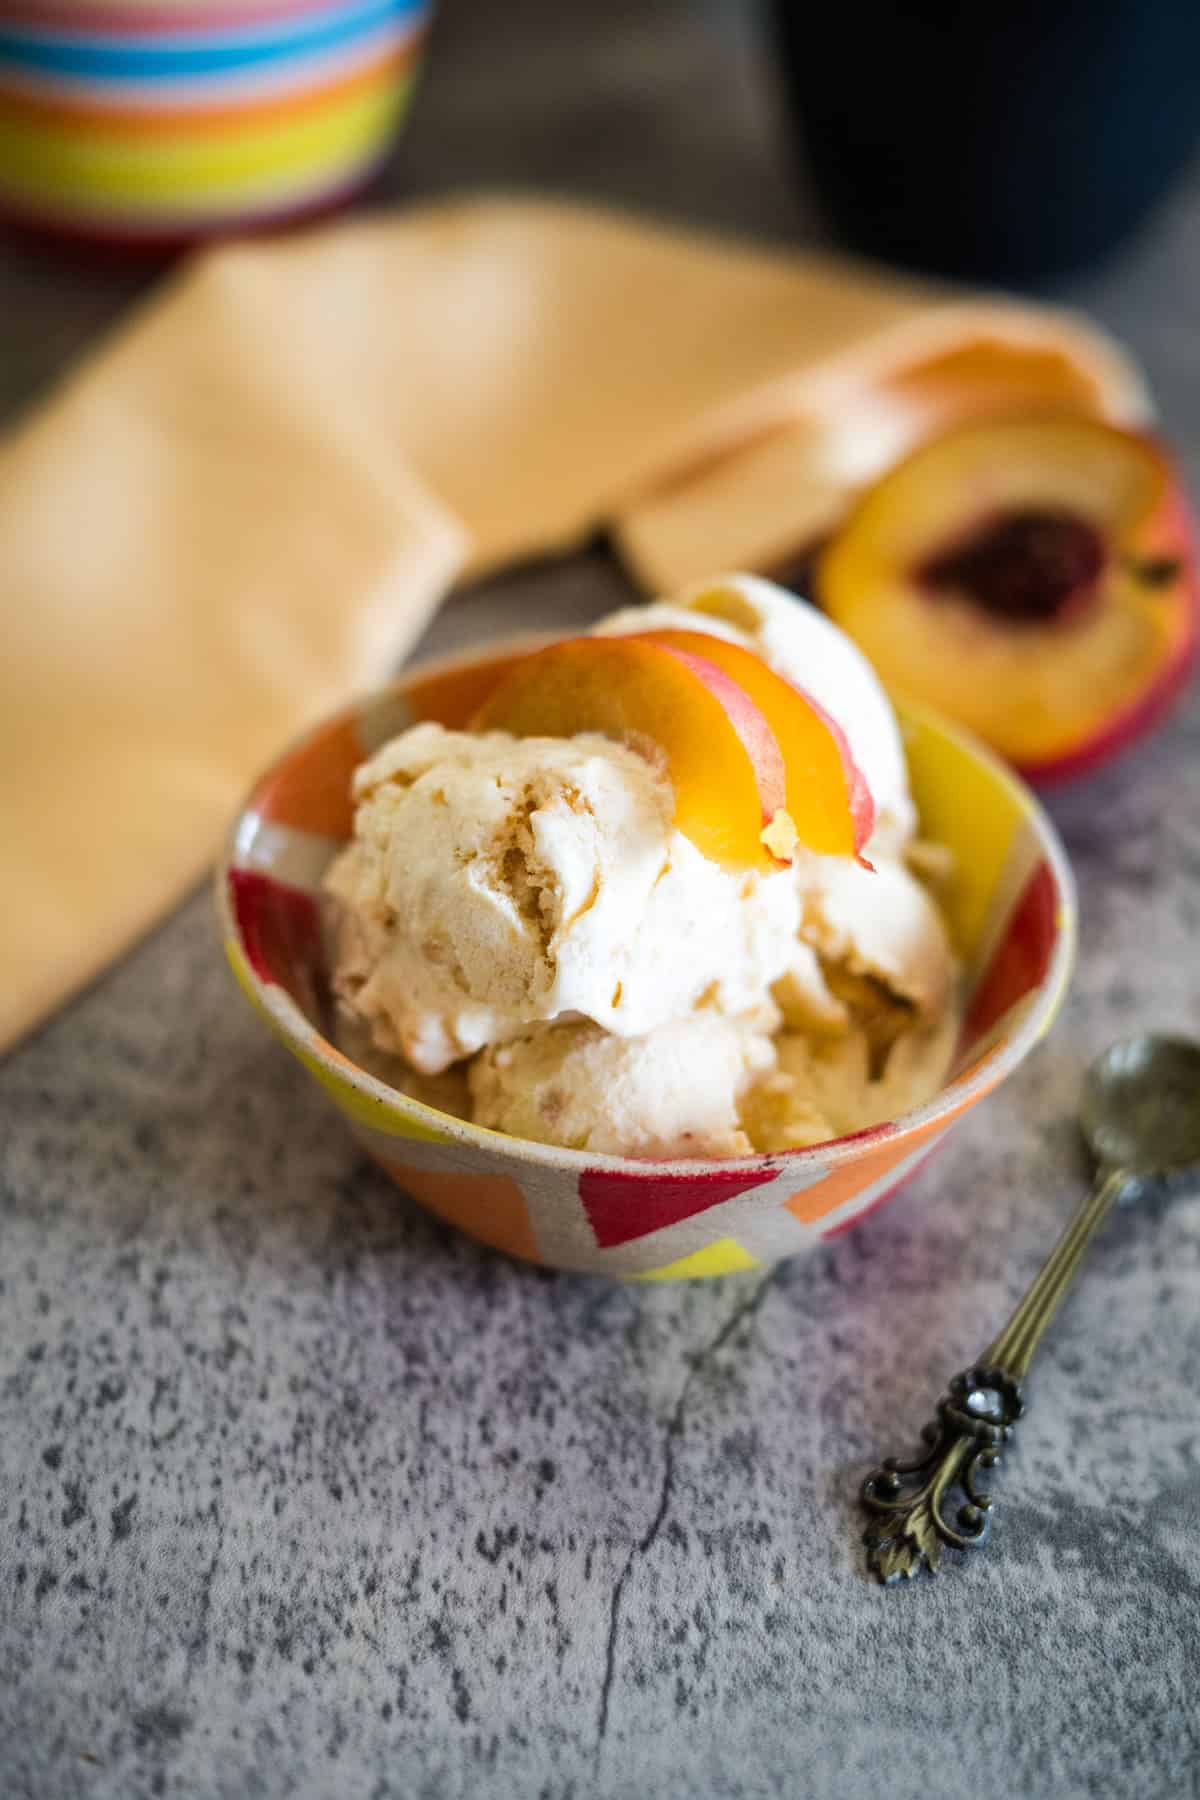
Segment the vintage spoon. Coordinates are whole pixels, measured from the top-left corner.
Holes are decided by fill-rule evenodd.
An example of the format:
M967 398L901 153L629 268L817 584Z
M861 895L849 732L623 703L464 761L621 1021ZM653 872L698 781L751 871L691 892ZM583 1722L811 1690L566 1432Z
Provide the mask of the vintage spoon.
M1002 1332L972 1367L955 1377L922 1435L928 1451L908 1464L891 1457L865 1479L861 1498L872 1519L864 1535L870 1571L884 1584L911 1577L924 1567L936 1573L944 1546L963 1549L983 1542L988 1530L991 1498L975 1486L977 1471L994 1467L1024 1408L1022 1384L1043 1335L1067 1289L1092 1238L1117 1200L1135 1198L1147 1189L1189 1175L1200 1181L1200 1043L1155 1034L1120 1041L1095 1061L1088 1072L1081 1110L1081 1128L1097 1165L1094 1184ZM947 1495L956 1485L965 1497L951 1526L945 1515Z

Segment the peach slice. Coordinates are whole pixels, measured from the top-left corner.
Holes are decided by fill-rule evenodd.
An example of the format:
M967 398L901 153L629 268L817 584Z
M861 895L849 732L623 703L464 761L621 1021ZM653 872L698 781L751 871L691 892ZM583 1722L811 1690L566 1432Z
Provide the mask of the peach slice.
M1197 645L1198 608L1191 529L1171 467L1162 451L1148 439L1089 419L994 420L953 431L922 447L866 491L816 561L816 594L829 616L860 644L888 685L966 724L1032 778L1045 782L1082 772L1117 753L1161 718L1186 681Z
M530 652L526 650L513 653L487 652L472 662L427 674L415 671L411 684L406 684L406 698L413 721L433 721L453 730L465 730L483 702L508 672Z
M802 845L820 853L859 857L874 827L874 800L841 728L817 702L746 647L705 633L672 628L643 634L655 642L711 662L733 679L758 707L780 746L786 773L786 807Z
M782 750L761 711L740 686L710 659L640 637L580 637L561 641L522 659L487 697L472 721L474 729L503 729L521 736L568 736L592 730L622 742L662 767L674 787L676 825L706 857L730 868L772 867L789 859L795 839L784 812L787 787Z

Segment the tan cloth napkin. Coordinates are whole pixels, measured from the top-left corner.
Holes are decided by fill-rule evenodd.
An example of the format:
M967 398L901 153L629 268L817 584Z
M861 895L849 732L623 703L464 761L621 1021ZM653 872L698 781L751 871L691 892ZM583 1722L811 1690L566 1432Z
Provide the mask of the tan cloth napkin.
M448 203L261 246L223 249L186 267L0 448L0 570L4 639L0 670L0 1050L125 948L203 873L230 811L257 768L312 718L379 677L412 644L456 575L571 546L605 523L642 584L655 591L727 566L776 567L830 525L855 485L946 418L1007 405L1093 410L1122 421L1146 415L1139 376L1109 341L1074 317L1002 302L966 300L821 257L773 254L562 205L487 198Z

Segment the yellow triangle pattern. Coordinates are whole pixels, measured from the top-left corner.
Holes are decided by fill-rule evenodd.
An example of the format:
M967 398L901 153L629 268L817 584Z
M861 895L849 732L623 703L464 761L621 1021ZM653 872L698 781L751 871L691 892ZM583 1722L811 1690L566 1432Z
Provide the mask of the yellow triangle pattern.
M633 1275L627 1278L634 1281L650 1281L712 1277L761 1266L758 1260L734 1239L727 1237L714 1241L695 1252L662 1267Z

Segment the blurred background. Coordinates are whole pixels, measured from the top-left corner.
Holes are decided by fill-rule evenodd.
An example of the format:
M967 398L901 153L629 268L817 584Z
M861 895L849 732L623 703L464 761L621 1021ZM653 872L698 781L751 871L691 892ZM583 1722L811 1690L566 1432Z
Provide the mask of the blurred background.
M666 217L800 246L828 240L830 220L866 248L894 249L898 214L917 262L936 260L1088 307L1129 342L1160 392L1168 426L1194 476L1200 428L1200 347L1193 327L1200 276L1200 168L1191 146L1200 112L1200 10L1113 0L1084 9L1025 3L991 11L936 3L825 8L734 0L527 0L503 11L485 0L445 0L437 7L411 111L364 206L380 207L472 186L539 188L624 204ZM8 234L0 246L0 416L11 417L148 283L146 269L36 249ZM993 245L972 240L964 209L981 194L997 224ZM1058 260L1081 265L1064 273L1043 267Z

